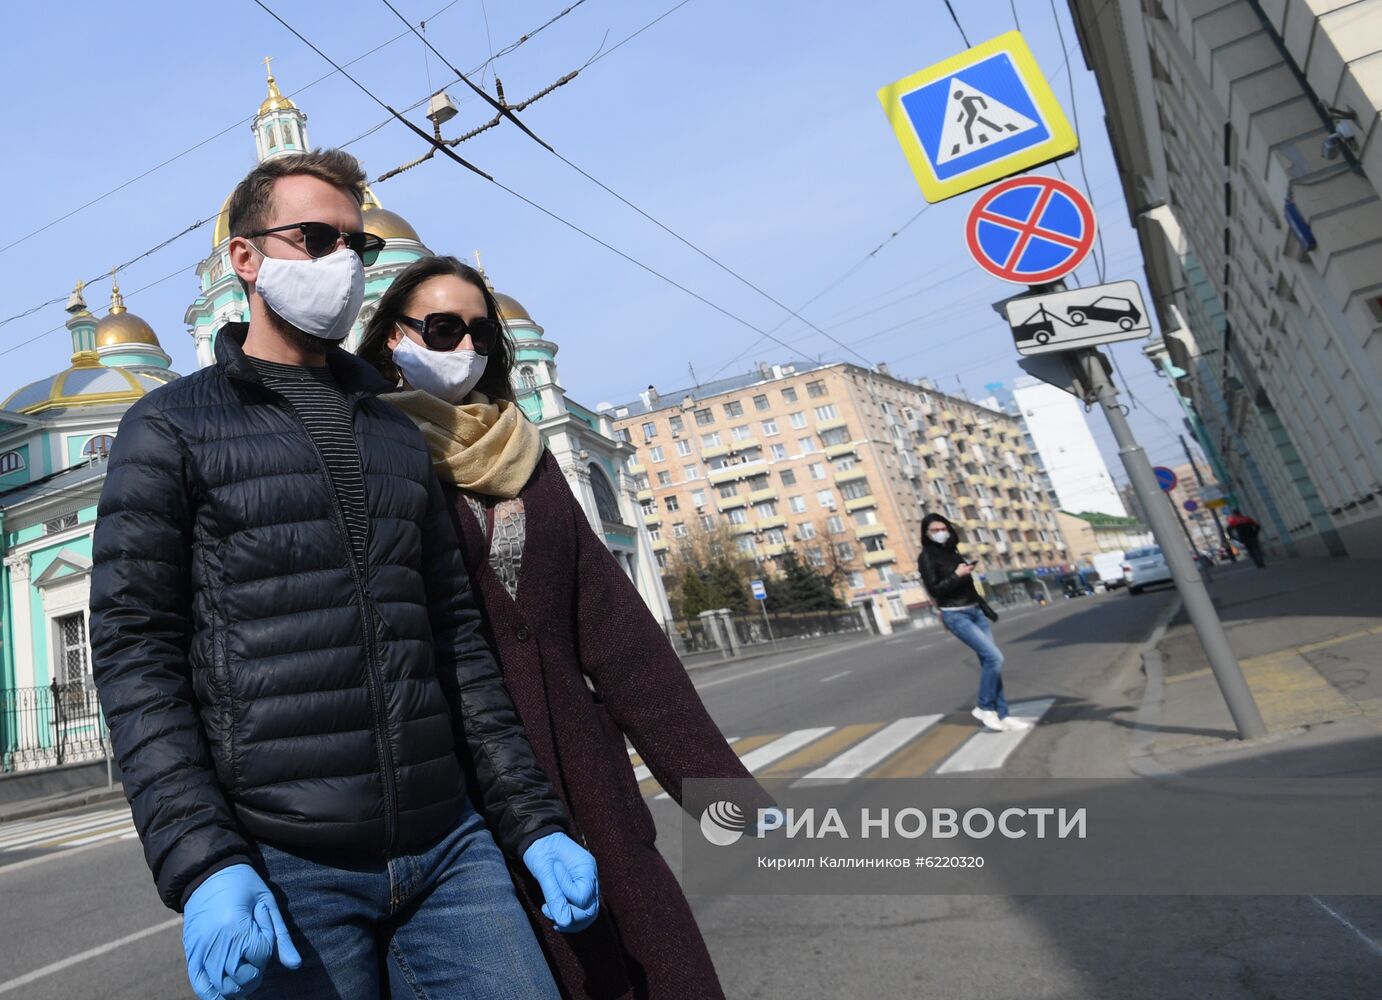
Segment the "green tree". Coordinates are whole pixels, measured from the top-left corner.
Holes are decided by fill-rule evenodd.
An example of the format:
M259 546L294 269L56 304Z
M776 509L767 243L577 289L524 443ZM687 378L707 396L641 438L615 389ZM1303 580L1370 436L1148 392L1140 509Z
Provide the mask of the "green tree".
M830 577L801 562L795 550L789 549L777 559L778 573L764 582L767 593L767 609L771 612L814 612L840 609L843 605L836 593Z

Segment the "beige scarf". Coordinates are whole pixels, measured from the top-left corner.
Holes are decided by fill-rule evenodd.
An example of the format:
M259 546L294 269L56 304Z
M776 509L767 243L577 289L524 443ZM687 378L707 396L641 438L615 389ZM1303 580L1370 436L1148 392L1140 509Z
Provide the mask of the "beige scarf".
M402 409L425 434L434 470L441 479L471 492L502 498L515 498L529 479L542 456L544 445L538 428L527 419L515 403L504 400L490 401L485 395L473 391L461 405L454 405L419 389L391 393L380 397Z

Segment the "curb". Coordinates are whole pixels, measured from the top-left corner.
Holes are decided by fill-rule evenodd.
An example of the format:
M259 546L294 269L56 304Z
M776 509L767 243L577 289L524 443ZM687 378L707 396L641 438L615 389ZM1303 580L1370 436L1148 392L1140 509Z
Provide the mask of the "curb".
M1146 682L1143 695L1134 724L1134 730L1127 743L1126 762L1131 771L1144 778L1164 778L1176 773L1156 759L1152 749L1161 719L1163 698L1164 674L1161 655L1158 648L1173 618L1180 612L1183 603L1178 594L1159 617L1152 633L1140 652Z
M37 817L84 806L98 804L124 798L123 786L118 785L114 788L102 788L76 796L31 803L0 813L0 827L8 823Z

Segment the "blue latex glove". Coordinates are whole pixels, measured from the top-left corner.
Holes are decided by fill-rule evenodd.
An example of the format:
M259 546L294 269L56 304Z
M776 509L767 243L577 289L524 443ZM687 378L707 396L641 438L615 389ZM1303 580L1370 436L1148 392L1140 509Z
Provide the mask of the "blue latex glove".
M599 909L599 890L596 863L593 856L565 834L558 832L546 836L536 841L524 852L522 861L539 884L546 901L540 911L552 921L557 932L570 933L585 929L594 921Z
M212 1000L249 995L259 986L262 974L277 947L280 962L288 969L298 969L302 960L292 942L271 890L249 864L234 864L211 875L191 894L184 909L183 941L189 980L199 1000Z

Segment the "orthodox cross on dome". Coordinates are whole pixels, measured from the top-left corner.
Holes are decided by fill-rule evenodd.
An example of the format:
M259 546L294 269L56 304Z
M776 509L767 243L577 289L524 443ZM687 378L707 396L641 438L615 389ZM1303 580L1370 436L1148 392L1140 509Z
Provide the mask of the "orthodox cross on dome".
M263 59L266 69L266 75L269 81L272 82L273 78L271 67L271 62L274 57L270 56L265 56Z
M87 308L84 298L85 281L79 279L76 283L65 308L65 311L76 314L77 313L85 312Z
M481 260L481 251L478 249L472 252L476 263L476 269L481 276L486 286L489 290L491 294L494 294L495 290L486 273Z
M122 295L120 291L116 274L118 268L112 267L112 283L111 302L108 312L111 315L117 315L126 311Z

